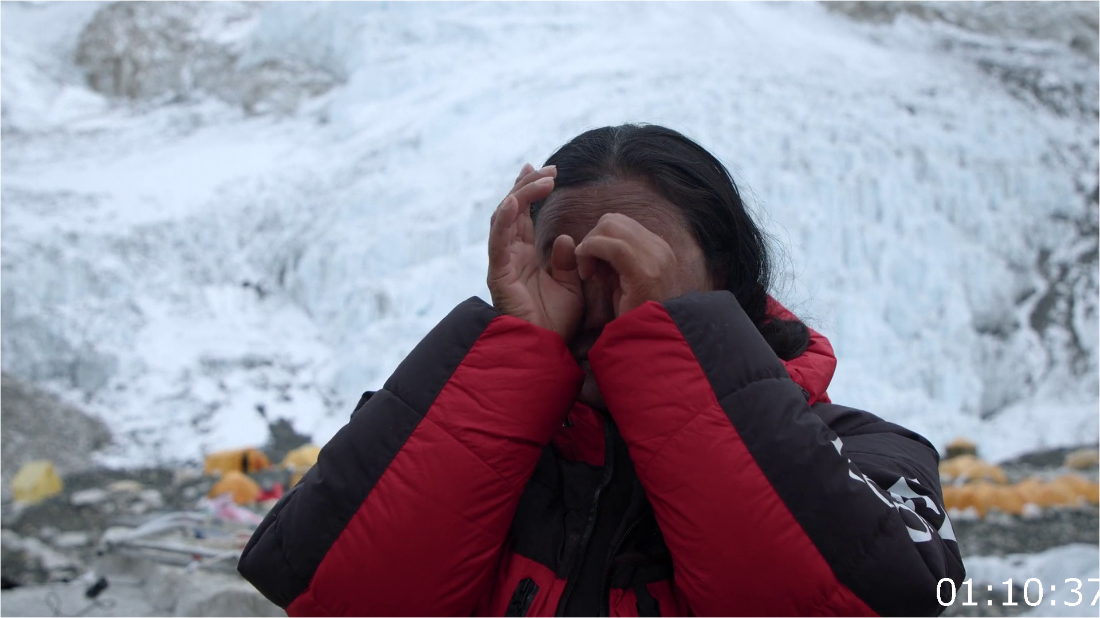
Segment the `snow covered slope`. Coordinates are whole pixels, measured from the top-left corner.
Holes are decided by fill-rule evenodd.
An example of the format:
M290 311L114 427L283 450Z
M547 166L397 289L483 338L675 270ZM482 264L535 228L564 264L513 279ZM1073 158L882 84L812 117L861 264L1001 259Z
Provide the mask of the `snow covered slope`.
M1096 2L982 10L938 5L897 15L807 4L147 4L131 6L5 2L2 6L2 369L38 383L105 419L119 437L109 461L133 463L194 457L207 449L264 441L269 420L284 418L323 441L344 423L361 391L378 387L413 345L456 303L474 294L483 296L488 216L525 160L538 164L557 146L588 127L631 121L663 123L700 141L730 166L776 240L785 276L775 294L833 340L840 360L832 398L906 424L940 444L961 433L978 439L985 455L996 459L1041 446L1097 441L1098 429Z

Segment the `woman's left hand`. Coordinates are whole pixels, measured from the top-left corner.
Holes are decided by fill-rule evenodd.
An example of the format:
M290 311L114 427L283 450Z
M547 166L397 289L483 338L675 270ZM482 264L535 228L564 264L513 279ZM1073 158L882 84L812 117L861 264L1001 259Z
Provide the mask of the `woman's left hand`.
M688 291L681 286L679 266L676 255L666 241L630 217L616 213L609 213L602 216L596 225L575 249L581 280L588 280L596 273L599 259L609 264L618 276L618 288L614 294L616 318L650 300L661 302L679 296Z

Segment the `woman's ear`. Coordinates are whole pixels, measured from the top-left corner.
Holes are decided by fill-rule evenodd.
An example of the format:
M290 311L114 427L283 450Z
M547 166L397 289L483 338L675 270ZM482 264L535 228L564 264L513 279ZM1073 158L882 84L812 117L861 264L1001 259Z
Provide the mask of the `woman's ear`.
M706 291L713 291L726 289L726 281L724 276L716 272L713 269L707 268L704 283Z

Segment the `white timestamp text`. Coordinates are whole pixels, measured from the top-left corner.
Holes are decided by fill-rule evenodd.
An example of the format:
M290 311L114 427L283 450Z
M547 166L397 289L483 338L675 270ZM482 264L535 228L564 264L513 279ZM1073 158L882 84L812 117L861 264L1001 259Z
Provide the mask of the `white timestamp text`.
M975 606L979 604L973 601L973 579L968 579L963 581L957 590L954 581L948 578L943 578L937 584L937 600L944 607L954 605L960 593L965 593L965 601L960 604L966 606ZM1042 604L1045 587L1041 580L1037 578L1029 578L1023 583L1021 595L1025 604L1034 607ZM1075 607L1081 605L1085 597L1081 591L1083 584L1081 579L1075 578L1068 578L1064 582L1070 592L1076 594L1076 601L1062 601L1065 606ZM1016 606L1020 604L1013 600L1014 587L1012 578L1000 584L1006 587L1007 598L1000 604L1004 606ZM1096 606L1100 599L1100 586L1092 600L1089 606ZM1100 584L1100 578L1088 578L1087 581ZM1049 587L1051 592L1056 591L1056 585L1052 583ZM988 584L988 589L991 593L995 586ZM994 600L987 600L987 605L994 605ZM1056 605L1058 600L1050 600L1050 605Z

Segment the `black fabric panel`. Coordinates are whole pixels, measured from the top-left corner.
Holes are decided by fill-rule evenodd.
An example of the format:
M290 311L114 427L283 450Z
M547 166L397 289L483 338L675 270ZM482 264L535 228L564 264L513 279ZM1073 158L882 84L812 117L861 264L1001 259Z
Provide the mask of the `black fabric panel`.
M508 544L512 551L547 567L562 579L569 579L580 556L580 542L591 515L592 498L603 477L603 469L563 459L553 446L546 446L534 473L525 488L510 528ZM619 522L614 539L621 539L623 528L636 519L640 519L636 528L619 548L608 575L607 584L609 588L628 588L634 585L673 579L671 556L623 444L619 449L627 459L616 462L616 473L606 489L608 500L601 507L600 518L609 514ZM596 530L588 548L602 564L608 559L607 554L596 556ZM620 485L631 489L625 496Z
M562 470L554 447L546 446L532 476L525 487L510 527L508 544L514 552L546 566L562 579L567 579L572 562L569 558L577 551L584 528L592 494L599 483L602 471L577 462L573 470ZM569 487L580 490L564 496L565 485L562 478L570 475Z
M641 584L645 584L672 579L674 574L671 553L666 545L655 517L647 500L646 505L647 511L638 521L636 527L625 541L615 558L608 583L610 588L628 588Z
M403 361L385 384L383 389L394 394L422 416L426 413L450 377L493 318L501 315L495 309L477 297L472 297L459 305L419 343Z
M266 538L268 529L274 524L278 515L293 498L301 484L299 482L278 500L262 521L243 549L238 565L238 571L242 568L246 556L252 556L252 551L261 540ZM280 572L279 577L289 579L294 577L293 571L281 562L274 565Z
M365 394L350 421L322 448L317 462L304 477L301 483L272 509L248 543L238 564L238 571L270 600L284 609L305 590L322 560L419 423L469 350L498 312L477 298L471 298L458 306L424 338L400 365L381 391Z
M562 579L569 579L580 556L580 543L591 513L593 496L604 475L603 469L564 459L553 446L547 445L522 495L510 529L508 543L512 551L547 567ZM671 579L673 575L671 557L629 457L624 442L615 449L621 458L616 461L614 477L605 489L598 516L613 524L603 534L615 533L611 539L599 542L596 537L602 532L597 525L587 550L599 564L605 564L608 558L606 550L602 555L596 548L609 546L614 540L621 539L626 526L637 519L637 526L629 537L623 540L610 569L606 584L611 588L627 588L637 584Z
M636 597L636 607L639 617L648 617L661 616L659 603L649 592L647 587L643 584L637 584L633 587Z
M589 523L587 544L582 541L582 550L577 567L573 572L571 585L567 584L559 603L557 614L564 616L603 616L603 584L604 566L612 549L617 530L623 525L625 512L629 505L631 486L620 466L631 463L624 443L609 419L604 419L605 462L602 484L590 515L594 518Z
M559 616L597 616L601 606L599 564L600 556L608 550L607 544L610 540L602 524L615 523L614 518L607 510L608 503L605 491L614 479L616 464L614 441L615 434L604 420L605 461L599 484L591 496L592 501L578 549L571 560L577 563L570 570L568 581L559 599L555 614ZM566 476L566 488L568 494L569 480Z
M355 414L359 412L369 400L375 393L375 391L365 391L362 395L359 401L356 405L351 415L352 418L354 418Z
M890 499L878 484L890 485L902 476L919 478L943 511L938 482L937 455L926 439L871 415L835 406L816 406L817 415L808 406L801 387L792 381L779 360L729 292L691 294L665 303L666 308L698 359L723 409L763 473L840 581L880 615L934 615L943 611L935 599L936 581L945 576L962 579L962 567L956 550L935 535L929 542L915 543ZM844 456L839 456L832 442L839 433L844 442ZM871 483L854 481L848 471L869 476ZM825 424L825 417L836 423L838 433ZM858 456L852 449L867 451Z
M839 436L853 436L865 434L875 434L890 433L920 444L932 452L938 465L939 455L932 443L920 435L899 425L884 420L868 412L834 404L819 403L812 406L812 412L816 415Z

